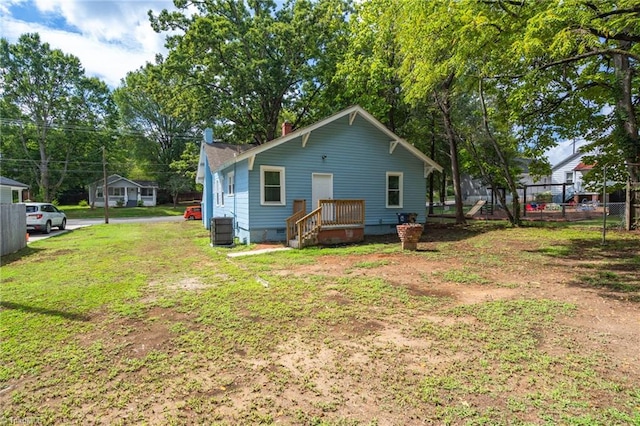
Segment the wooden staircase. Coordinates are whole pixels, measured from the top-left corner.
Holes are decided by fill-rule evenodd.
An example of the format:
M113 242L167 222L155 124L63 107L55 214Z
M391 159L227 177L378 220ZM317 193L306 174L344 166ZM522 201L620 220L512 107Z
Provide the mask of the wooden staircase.
M318 236L323 228L358 226L364 226L364 200L319 200L318 204L318 208L307 214L302 210L295 211L293 215L286 219L286 235L288 246L295 248L303 248L309 246L318 244Z

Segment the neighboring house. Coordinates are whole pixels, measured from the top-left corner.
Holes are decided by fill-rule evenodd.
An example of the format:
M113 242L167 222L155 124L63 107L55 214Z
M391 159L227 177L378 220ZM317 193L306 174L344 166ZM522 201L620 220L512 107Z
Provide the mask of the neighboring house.
M461 174L461 187L463 195L463 202L466 204L474 204L479 200L483 200L488 201L492 200L492 189L484 185L481 179L476 179L467 174ZM550 177L545 176L536 181L530 173L529 169L530 159L519 158L517 159L521 172L517 179L518 194L521 202L524 195L523 187L530 185L545 185L550 183ZM505 198L507 203L511 203L513 197L507 190ZM497 201L498 197L496 193L493 198Z
M596 201L600 193L586 190L584 182L584 177L593 167L593 165L586 164L582 161L583 157L590 154L579 152L575 152L552 167L551 179L551 183L556 184L566 184L565 200L560 200L562 191L562 185L557 185L551 186L550 189L554 197L554 201L560 202L562 201L566 202L572 200L576 202L587 201Z
M413 146L393 133L360 106L353 106L307 127L292 131L289 123L284 123L281 137L259 146L246 145L240 146L206 142L202 144L196 181L204 185L203 198L203 222L208 229L211 218L233 218L234 236L244 243L267 241L306 240L307 231L314 242L338 242L367 234L384 234L395 232L399 213L418 213L418 221L425 221L426 177L435 170L441 171L442 167ZM323 237L318 232L330 233ZM306 233L301 238L299 231Z
M23 203L23 191L29 188L29 186L20 182L14 180L6 177L0 176L0 204Z
M109 206L118 206L135 207L140 203L145 206L155 206L156 204L158 187L156 183L149 181L131 180L116 174L108 176L107 181ZM104 207L105 200L104 193L104 180L100 180L89 185L89 204L99 207Z

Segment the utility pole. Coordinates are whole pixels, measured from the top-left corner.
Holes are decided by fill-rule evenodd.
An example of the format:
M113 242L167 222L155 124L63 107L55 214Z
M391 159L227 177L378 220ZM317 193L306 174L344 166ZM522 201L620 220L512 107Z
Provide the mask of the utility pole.
M104 145L102 148L103 168L103 187L104 209L104 214L105 224L109 224L109 214L108 210L109 208L108 191L107 172L106 164L107 166L106 157L106 153Z
M607 215L607 179L606 175L607 169L606 163L603 167L603 204L602 202L603 208L603 214L602 237L602 245L606 245L606 237Z

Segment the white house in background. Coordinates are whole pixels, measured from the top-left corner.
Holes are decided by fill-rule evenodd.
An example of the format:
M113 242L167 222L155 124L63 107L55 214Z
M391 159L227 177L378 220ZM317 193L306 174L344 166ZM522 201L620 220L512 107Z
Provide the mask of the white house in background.
M128 179L114 173L107 178L108 196L109 206L115 206L134 207L140 204L144 206L156 206L158 185L154 182L150 181L132 180ZM105 200L104 193L104 181L100 180L89 185L89 204L99 207L104 207Z
M29 188L29 186L20 182L14 180L6 177L0 176L0 204L23 203L23 191Z
M585 201L594 201L598 199L599 193L585 190L584 178L589 171L593 168L593 165L583 162L583 157L593 154L589 153L576 152L567 157L552 167L551 179L551 183L556 184L567 184L567 190L565 195L565 201L573 200L577 202ZM552 186L551 191L554 196L561 195L562 190L562 186Z
M464 204L471 205L480 200L490 201L492 198L492 190L483 183L481 179L474 178L467 174L461 174L461 187L463 195L463 200ZM552 179L548 176L544 176L535 181L529 170L530 159L520 158L516 160L521 168L521 172L517 179L518 193L521 201L524 194L522 188L527 185L540 184L548 184ZM507 190L506 197L506 202L509 203L512 201L512 196ZM494 194L495 201L497 201L497 194Z

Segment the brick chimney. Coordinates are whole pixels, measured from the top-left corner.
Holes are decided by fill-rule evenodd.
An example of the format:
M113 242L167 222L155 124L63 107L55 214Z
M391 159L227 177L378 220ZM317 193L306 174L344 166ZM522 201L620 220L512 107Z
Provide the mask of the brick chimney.
M290 122L286 121L285 120L282 124L282 136L284 136L292 132L292 125Z

